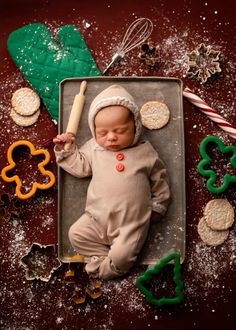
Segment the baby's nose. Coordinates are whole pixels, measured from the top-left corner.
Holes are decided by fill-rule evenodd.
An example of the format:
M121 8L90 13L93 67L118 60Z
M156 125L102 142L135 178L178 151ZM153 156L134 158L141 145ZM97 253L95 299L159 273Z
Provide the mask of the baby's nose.
M109 141L113 141L117 139L116 134L114 132L110 131L109 133L108 131L108 135L107 138Z

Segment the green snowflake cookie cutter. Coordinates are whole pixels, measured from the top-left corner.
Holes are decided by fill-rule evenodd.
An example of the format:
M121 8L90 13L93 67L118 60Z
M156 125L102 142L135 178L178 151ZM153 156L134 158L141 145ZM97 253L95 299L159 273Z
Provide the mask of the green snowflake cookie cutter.
M160 307L164 305L172 305L180 303L183 299L183 282L181 276L181 271L180 254L177 252L172 252L165 256L154 266L146 270L143 275L139 276L136 280L135 284L140 291L146 296L146 300L152 304ZM174 261L173 278L175 285L175 296L170 298L162 297L158 299L154 297L153 293L145 287L145 283L148 283L154 275L159 274L166 264L173 260Z
M218 137L210 135L205 137L200 144L200 155L202 156L202 160L198 164L197 168L200 175L208 178L206 182L206 186L209 191L216 194L224 192L228 187L231 182L236 182L236 176L226 173L223 178L223 183L219 186L215 186L217 179L216 174L214 170L209 168L205 170L205 167L209 165L211 161L211 157L208 155L207 150L208 144L212 143L216 144L222 154L227 154L231 153L233 154L230 159L230 163L233 168L236 168L236 146L231 145L226 147L224 144Z

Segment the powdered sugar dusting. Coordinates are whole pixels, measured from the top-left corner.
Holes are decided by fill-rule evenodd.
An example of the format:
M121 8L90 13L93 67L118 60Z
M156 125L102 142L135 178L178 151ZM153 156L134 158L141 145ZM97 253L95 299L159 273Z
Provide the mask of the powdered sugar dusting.
M20 260L27 252L32 243L36 241L42 244L56 243L56 186L50 193L37 195L30 202L24 201L19 218L13 216L1 226L1 235L2 247L0 254L2 274L0 280L1 290L0 294L2 319L0 321L0 326L5 329L29 330L51 328L71 330L71 320L75 320L81 329L95 328L99 330L117 329L116 312L118 307L120 319L126 319L130 327L137 328L137 324L145 324L146 328L162 325L161 321L165 318L170 319L176 311L156 309L149 305L135 287L134 282L139 273L134 272L127 278L103 283L103 296L94 301L89 299L85 305L75 306L71 299L71 293L64 281L65 266L58 270L47 283L36 281L30 282L26 280L24 270L19 264ZM154 30L150 38L160 48L162 59L160 65L154 70L147 68L138 57L138 48L126 54L124 58L109 71L107 75L128 76L175 76L183 80L184 85L188 86L233 125L235 124L235 53L230 51L236 42L232 39L232 44L223 38L225 32L234 35L233 27L220 14L220 10L214 5L211 9L212 16L207 15L204 9L211 7L207 2L202 4L203 9L194 23L185 24L181 17L191 16L194 11L187 2L179 11L175 9L167 13L163 10L165 1L159 1L158 7L150 8L150 16L153 16ZM234 291L230 279L235 274L236 256L235 226L231 228L229 237L223 245L216 247L207 247L201 241L197 233L197 224L202 214L202 208L212 196L206 191L204 179L199 176L196 169L199 159L198 144L205 135L213 133L222 139L225 144L231 144L232 140L213 123L197 110L186 102L184 106L185 133L187 149L186 158L188 166L186 170L187 184L189 189L187 209L187 254L183 269L183 276L185 284L185 295L184 308L189 312L199 311L203 305L206 310L214 313L219 310L219 301L229 303L227 294ZM0 99L1 145L0 162L2 167L7 164L6 151L11 142L24 138L29 139L38 146L55 135L56 128L45 110L37 125L27 129L14 125L9 115L11 106L10 99L15 89L28 85L16 67L14 73L9 73L14 66L7 56L1 59L4 69L0 74ZM102 72L118 48L128 25L140 15L134 12L123 18L123 29L114 28L103 33L105 22L94 17L82 17L76 8L69 8L74 15L70 23L78 27L92 53L95 61ZM187 68L186 53L195 49L202 42L221 52L222 73L203 86L194 80L186 77ZM55 38L59 27L66 23L62 20L43 21ZM1 181L0 190L8 189L14 195L13 187ZM227 196L235 206L235 193L232 188ZM172 17L178 17L180 24L176 27L172 22ZM214 20L215 24L211 32L208 27L209 20ZM43 316L50 310L50 320ZM103 5L112 10L113 3ZM57 172L53 159L50 165ZM198 320L193 318L192 325L196 326ZM228 312L228 319L233 316ZM182 313L180 307L177 313Z
M234 271L236 264L236 255L235 232L234 228L230 233L229 237L225 243L219 247L211 248L213 247L208 247L201 242L195 242L193 248L189 257L188 262L187 268L190 273L194 272L193 279L191 276L191 280L185 281L185 285L186 293L197 297L201 296L206 297L210 295L220 295L221 290L224 289L224 284L222 288L222 282L225 282L225 286L230 285L227 279L226 273ZM207 300L205 303L207 304Z

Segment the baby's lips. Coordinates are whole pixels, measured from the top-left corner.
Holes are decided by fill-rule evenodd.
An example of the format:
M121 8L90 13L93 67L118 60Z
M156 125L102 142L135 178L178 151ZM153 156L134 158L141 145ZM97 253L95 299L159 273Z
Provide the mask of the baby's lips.
M37 189L45 190L53 186L55 182L55 176L51 171L45 170L44 166L48 164L50 160L50 155L48 151L44 149L40 149L36 150L33 144L26 140L20 140L13 143L9 148L7 153L7 157L9 165L3 168L1 172L2 179L6 182L16 182L16 188L15 192L17 197L20 199L27 199L31 197L36 193ZM15 148L22 145L28 147L32 156L37 156L42 154L46 157L43 161L38 164L38 168L42 175L50 178L49 183L43 184L36 182L33 183L32 188L28 193L24 194L21 193L22 182L18 175L14 175L9 177L7 176L7 172L11 171L16 167L16 163L13 160L12 155Z

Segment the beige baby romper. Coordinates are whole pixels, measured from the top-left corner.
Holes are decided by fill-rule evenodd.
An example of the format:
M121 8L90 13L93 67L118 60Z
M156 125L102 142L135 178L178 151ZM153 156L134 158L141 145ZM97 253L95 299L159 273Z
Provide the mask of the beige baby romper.
M78 149L74 144L70 151L55 151L58 165L74 176L78 177L93 176L88 188L85 212L79 220L72 225L69 231L69 238L74 249L79 253L86 256L98 256L102 258L93 258L87 266L87 271L92 273L98 271L100 278L108 279L127 272L137 258L147 236L150 218L152 210L164 214L168 205L170 194L166 170L163 163L154 149L148 141L143 141L135 146L116 152L106 150L97 144L94 137Z
M60 166L73 175L78 177L93 176L88 188L85 212L71 227L69 231L69 238L72 245L77 252L85 256L91 256L91 260L86 266L86 272L98 274L99 278L108 279L118 276L127 272L136 260L146 238L149 226L149 221L152 210L164 215L166 211L170 196L166 170L163 163L149 142L139 142L142 126L139 109L133 98L122 85L111 85L97 95L90 105L88 117L88 122L93 138L86 143L79 149L74 144L69 151L55 151L57 161ZM109 151L96 144L94 120L97 113L102 109L112 105L121 105L133 113L135 128L134 139L130 147L117 152Z

